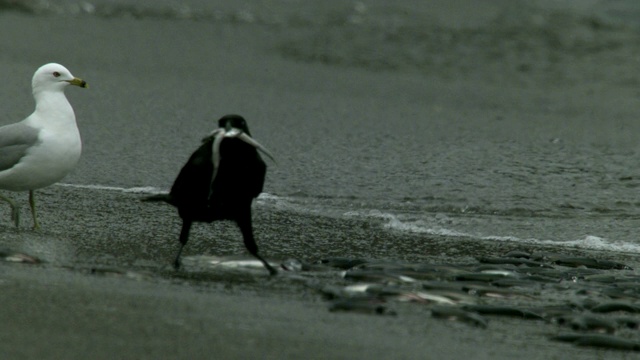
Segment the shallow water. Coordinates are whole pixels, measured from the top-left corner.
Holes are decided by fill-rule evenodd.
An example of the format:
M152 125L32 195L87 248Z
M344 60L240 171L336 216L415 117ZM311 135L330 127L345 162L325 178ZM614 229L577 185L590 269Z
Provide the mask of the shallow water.
M443 3L386 5L363 2L313 5L243 2L235 5L200 2L140 2L135 5L110 1L76 2L5 3L26 14L83 18L156 20L203 24L233 24L238 27L258 27L270 41L262 51L301 64L324 64L338 72L348 70L379 74L380 81L360 86L350 85L356 79L333 83L314 82L304 85L304 91L318 91L317 105L302 102L297 112L273 120L271 125L252 125L257 138L280 156L281 162L271 165L266 191L257 206L346 219L363 219L380 224L388 231L494 242L557 244L573 248L635 252L640 245L635 234L640 218L637 130L638 107L634 56L640 53L640 37L630 14L639 11L632 1L582 3L567 1L542 9L519 2L485 4L476 15ZM141 177L133 179L76 174L68 179L71 184L122 187L149 186L166 190L182 156L177 151L172 160L167 159L147 172L164 174L159 180ZM303 121L296 121L311 107L326 106ZM88 148L86 157L97 160L105 152ZM329 98L335 91L351 95L343 101ZM295 88L285 97L296 104ZM292 138L293 134L302 134L303 139ZM287 107L278 103L273 110ZM191 151L187 144L181 152Z

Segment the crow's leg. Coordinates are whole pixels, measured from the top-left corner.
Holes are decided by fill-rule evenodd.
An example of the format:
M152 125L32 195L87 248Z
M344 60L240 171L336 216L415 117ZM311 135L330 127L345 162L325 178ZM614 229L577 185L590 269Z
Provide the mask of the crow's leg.
M258 247L254 239L252 227L251 214L251 202L249 202L247 208L243 211L240 212L236 218L236 222L242 233L245 246L250 253L264 264L265 268L269 271L270 275L276 275L277 271L263 258L259 255L258 251Z
M174 268L179 269L181 265L180 259L182 251L188 240L191 226L193 222L189 219L183 219L182 227L179 239L180 243L180 247L176 256L174 263Z

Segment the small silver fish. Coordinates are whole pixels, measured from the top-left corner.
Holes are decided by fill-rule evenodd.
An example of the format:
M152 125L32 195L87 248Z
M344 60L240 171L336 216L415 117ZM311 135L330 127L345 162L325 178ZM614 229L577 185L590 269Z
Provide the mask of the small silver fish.
M230 129L220 128L214 130L206 137L202 140L207 140L213 137L214 140L212 144L212 162L214 167L211 183L215 180L220 162L220 146L223 139L228 138L237 138L254 147L268 156L271 160L275 162L274 156L262 145L252 138L241 129L231 127Z

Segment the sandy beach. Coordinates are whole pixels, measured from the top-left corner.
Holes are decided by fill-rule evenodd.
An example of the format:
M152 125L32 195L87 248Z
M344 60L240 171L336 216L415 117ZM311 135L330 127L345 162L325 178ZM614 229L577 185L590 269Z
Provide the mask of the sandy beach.
M473 184L449 193L466 194L470 209L481 208L487 197L500 199L517 191L474 175L483 162L457 163L456 157L411 173L406 155L429 149L440 155L459 142L470 153L483 153L483 143L535 143L540 153L560 153L588 144L597 146L581 158L565 155L583 166L613 163L600 149L634 154L638 133L637 60L640 38L631 25L609 29L584 13L595 8L538 1L532 24L549 21L521 43L487 45L503 24L530 13L523 1L455 1L407 2L389 10L381 0L346 5L336 0L308 7L295 1L239 2L235 5L193 1L189 9L165 2L137 7L97 2L94 7L64 1L60 12L28 2L26 8L5 0L0 7L0 66L4 69L0 89L1 125L23 119L33 108L29 82L35 68L47 62L57 61L88 82L89 89L66 89L75 111L84 145L79 167L60 184L38 191L42 231L31 231L26 194L10 194L23 204L23 228L19 231L13 228L8 207L0 207L1 251L38 257L38 265L0 260L0 359L492 359L632 359L636 351L580 347L547 339L561 330L554 324L492 316L486 329L432 317L428 305L390 304L395 316L332 311L319 290L325 284L344 284L338 270L309 275L284 271L272 278L263 269L225 270L202 266L198 256L246 255L239 233L231 224L197 225L185 253L185 269L176 273L170 266L176 250L180 222L174 208L139 202L150 191L167 190L189 154L223 114L240 113L248 119L254 137L276 154L277 164L269 164L265 194L255 205L254 224L262 254L277 263L290 259L312 262L331 257L437 264L472 264L476 258L515 250L556 252L618 261L638 270L636 253L499 241L478 241L464 237L388 230L362 203L377 204L384 211L388 198L420 214L416 199L433 202L447 195L447 185L469 175ZM555 230L576 217L574 228L581 234L599 227L616 228L633 239L637 215L593 220L587 207L619 195L615 190L591 194L576 180L582 203L563 187L551 192L549 203L572 215L548 216L527 193L506 218L526 218L519 237L553 238ZM333 22L354 24L379 21L383 28L399 26L379 52L366 47L379 35L331 31ZM627 184L631 199L614 205L636 209L637 173L625 163L604 179ZM403 25L429 20L433 35L422 50L403 37ZM562 25L576 32L539 43L547 30ZM316 201L334 198L338 209L319 214ZM492 205L477 218L487 218L503 209ZM444 222L456 223L457 202ZM446 184L416 195L425 184ZM489 228L500 222L492 218L476 227ZM423 63L420 51L438 54ZM583 52L580 39L594 46ZM392 44L409 42L400 52ZM517 53L508 46L534 50ZM638 275L635 269L614 274ZM627 337L638 341L637 329ZM508 30L496 38L510 38ZM548 150L558 142L563 148Z

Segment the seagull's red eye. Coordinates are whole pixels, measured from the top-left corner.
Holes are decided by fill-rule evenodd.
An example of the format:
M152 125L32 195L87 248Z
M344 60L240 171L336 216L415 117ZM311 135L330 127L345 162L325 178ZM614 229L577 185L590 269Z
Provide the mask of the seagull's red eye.
M53 76L57 78L58 77L61 75L59 72L55 71L54 73L53 71Z

